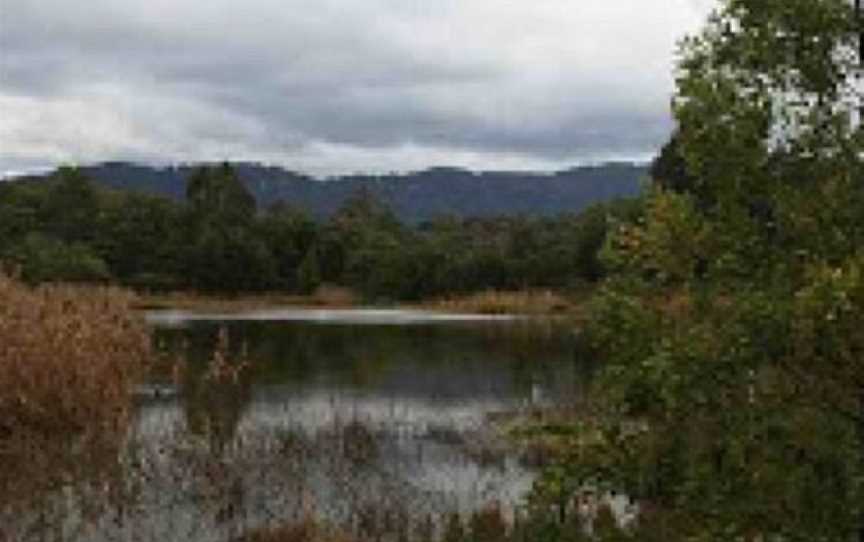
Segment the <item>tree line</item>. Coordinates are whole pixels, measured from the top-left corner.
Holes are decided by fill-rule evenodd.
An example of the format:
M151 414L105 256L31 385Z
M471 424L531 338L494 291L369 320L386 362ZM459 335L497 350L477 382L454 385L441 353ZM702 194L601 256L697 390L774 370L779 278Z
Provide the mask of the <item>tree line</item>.
M358 190L329 218L315 221L306 211L282 200L261 210L231 164L198 167L187 179L184 202L154 195L103 188L77 168L61 168L47 180L9 182L0 187L0 259L29 282L62 281L114 282L147 290L190 289L208 292L282 291L308 294L324 283L348 287L370 300L416 299L485 289L568 288L599 280L605 271L597 256L610 223L638 214L636 200L622 199L592 206L583 212L552 217L509 216L474 218L444 216L417 224L402 223L388 206L368 190Z

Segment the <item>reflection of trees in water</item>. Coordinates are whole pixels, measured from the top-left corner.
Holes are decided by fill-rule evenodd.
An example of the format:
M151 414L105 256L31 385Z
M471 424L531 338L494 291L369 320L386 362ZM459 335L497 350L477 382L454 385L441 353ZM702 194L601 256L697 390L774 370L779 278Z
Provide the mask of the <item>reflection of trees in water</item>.
M226 324L233 345L249 344L248 357L253 364L255 382L288 384L299 386L309 383L370 391L385 389L406 393L440 392L446 394L474 393L470 389L482 384L494 392L511 394L514 390L527 399L537 384L548 387L578 389L580 381L589 378L593 364L586 358L575 335L552 322L531 321L530 323L396 326L370 325L325 325L297 322L231 322ZM217 325L199 322L185 329L159 330L158 333L171 349L185 343L189 345L191 358L203 363L214 344Z
M422 444L399 442L392 428L373 426L356 419L338 420L325 428L264 430L241 423L250 407L254 382L283 382L300 387L319 382L380 393L407 390L407 394L437 393L471 397L479 385L525 386L560 380L562 362L574 359L570 343L553 337L532 339L529 331L516 338L496 328L477 326L312 326L257 323L230 325L221 337L215 325L196 325L185 333L160 332L168 350L185 352L188 362L177 404L183 420L167 433L104 436L103 440L49 445L25 443L13 454L5 441L0 446L0 540L41 540L88 541L188 539L193 540L229 540L250 529L314 515L333 521L358 534L387 532L394 536L446 515L465 504L443 489L431 490L418 482L417 469L437 450L455 450L478 468L501 471L504 460L484 449L467 450L459 434L447 435L431 427ZM249 372L237 371L243 343L248 345ZM223 367L215 373L211 362L215 345L222 350ZM405 459L405 449L418 445L417 459ZM478 507L489 493L477 482Z
M183 388L183 408L188 429L192 434L206 438L212 451L218 454L235 439L238 426L251 402L251 384L247 376L241 376L236 380L220 380L209 378L206 372L186 378Z
M183 333L159 332L169 351L184 352L188 362L177 404L183 420L163 436L115 434L100 441L67 443L51 448L31 443L19 448L15 457L3 441L0 446L0 540L43 540L86 541L187 539L192 540L227 540L253 528L316 515L336 522L357 534L386 531L394 535L431 517L443 517L459 506L448 492L421 487L416 477L419 464L436 450L459 448L464 460L491 470L500 469L499 457L465 452L464 446L430 430L416 459L407 459L392 428L368 425L357 419L343 420L315 430L292 429L264 430L241 423L251 405L254 382L283 382L301 387L320 382L378 393L435 394L470 397L482 386L506 386L505 393L513 393L515 387L560 380L562 366L574 359L570 342L553 337L532 339L528 330L516 338L498 328L478 326L315 326L260 323L229 325L221 337L216 325L196 325ZM223 361L213 370L214 344ZM247 372L238 369L245 357L251 362ZM248 354L239 356L244 344L249 345ZM476 494L486 496L486 490L478 486Z
M156 338L158 347L166 357L184 360L182 364L175 364L175 368L182 367L175 376L181 392L182 408L188 432L192 435L206 438L209 448L218 455L234 440L240 423L251 402L252 394L252 381L246 343L241 340L232 338L227 327L208 327L204 332Z

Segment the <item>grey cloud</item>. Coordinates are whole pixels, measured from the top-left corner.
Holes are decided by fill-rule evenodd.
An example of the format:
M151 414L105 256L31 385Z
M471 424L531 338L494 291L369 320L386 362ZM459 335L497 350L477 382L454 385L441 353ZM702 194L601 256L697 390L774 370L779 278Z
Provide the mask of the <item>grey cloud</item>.
M413 168L426 152L430 164L449 159L495 168L497 164L536 166L565 164L604 156L645 157L664 139L671 125L667 110L674 40L692 27L706 8L681 0L657 0L586 3L562 0L505 4L492 0L443 0L432 2L397 0L246 0L151 0L147 2L103 0L75 3L62 0L0 0L0 171L22 163L135 158L157 160L264 157L271 161L335 170L377 166L368 161L389 153L386 168L401 155ZM680 13L663 24L657 8L676 3ZM609 33L642 29L625 37ZM644 24L644 16L654 17L657 24ZM621 18L630 10L633 20Z

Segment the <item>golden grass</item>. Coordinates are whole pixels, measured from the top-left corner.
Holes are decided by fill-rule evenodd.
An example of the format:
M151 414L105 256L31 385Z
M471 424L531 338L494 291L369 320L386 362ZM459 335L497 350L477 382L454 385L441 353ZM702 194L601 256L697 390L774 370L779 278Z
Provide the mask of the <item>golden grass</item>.
M217 312L239 312L251 310L270 308L277 306L296 306L310 304L308 297L274 293L248 294L233 296L223 296L193 292L178 291L174 292L154 294L137 294L132 302L132 308L144 310L167 309L176 309Z
M360 301L359 297L354 291L349 288L334 285L322 284L312 294L308 299L309 303L316 306L339 307L347 307L357 305Z
M505 291L487 290L462 296L455 296L437 299L421 305L426 308L456 312L467 312L483 314L564 314L571 315L578 312L580 305L573 299L560 293L549 290L537 290Z
M296 295L274 292L268 293L225 296L192 292L175 292L156 294L138 294L132 301L133 308L146 310L161 309L177 309L220 312L238 312L284 306L345 308L358 306L362 300L358 294L349 288L326 284L319 287L310 295ZM583 301L590 293L565 294L551 290L530 290L510 291L486 290L481 292L437 298L410 305L422 309L452 312L486 314L564 315L570 317L582 316Z
M118 289L59 285L30 288L0 273L0 465L0 505L8 505L13 499L23 501L40 492L36 488L56 487L57 479L69 479L69 469L82 470L81 456L95 450L117 450L130 420L134 387L146 366L150 351L150 340L144 324L129 308L130 296Z
M0 425L6 433L24 431L41 435L111 429L126 421L132 389L148 359L150 339L144 324L129 310L130 296L116 289L63 286L47 286L31 289L7 277L0 276Z
M359 304L359 298L351 289L328 285L322 285L309 295L297 295L273 292L255 294L225 295L204 294L190 291L183 291L154 294L137 294L132 301L133 308L145 310L166 309L176 309L219 312L239 312L285 306L351 307Z

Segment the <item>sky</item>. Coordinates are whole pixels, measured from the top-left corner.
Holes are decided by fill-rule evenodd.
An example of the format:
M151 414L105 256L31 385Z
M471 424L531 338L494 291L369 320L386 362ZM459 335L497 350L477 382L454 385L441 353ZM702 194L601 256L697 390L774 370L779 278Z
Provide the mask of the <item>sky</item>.
M712 5L710 0L91 0L0 0L0 174L120 159L155 164L222 160L257 161L323 176L357 172L409 171L438 164L494 170L549 170L608 160L649 160L671 132L670 104L677 42L686 35L698 31Z

